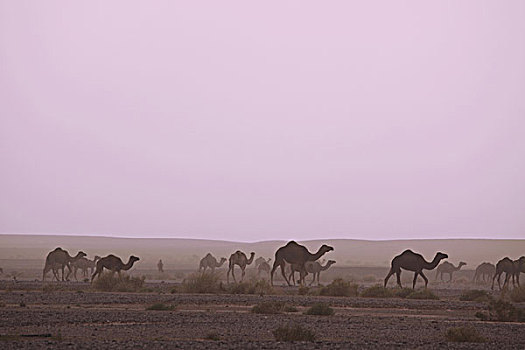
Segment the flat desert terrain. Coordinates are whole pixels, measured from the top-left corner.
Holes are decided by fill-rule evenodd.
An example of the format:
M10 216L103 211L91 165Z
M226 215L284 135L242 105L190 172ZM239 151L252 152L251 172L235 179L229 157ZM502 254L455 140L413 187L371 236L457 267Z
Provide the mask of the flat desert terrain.
M197 349L219 348L228 349L349 349L422 348L429 349L454 348L525 349L525 323L481 321L474 314L487 308L485 302L459 300L466 289L480 289L490 292L489 284L431 282L429 288L440 300L418 300L398 298L342 297L311 295L299 295L299 287L276 286L269 294L233 294L229 293L195 294L181 292L181 282L171 281L146 281L143 292L98 292L88 282L47 282L24 280L20 281L4 280L0 282L0 340L2 349L35 348L65 348L72 349L113 348L160 349L164 348ZM314 332L314 341L298 342L276 341L273 332L277 327L299 325ZM448 342L446 336L448 328L470 326L486 339L483 343ZM280 302L294 308L277 314L261 314L252 312L252 306L269 301ZM316 303L326 303L336 312L329 316L308 315L303 312ZM168 310L147 310L151 305L161 302ZM358 282L360 291L376 283L370 282ZM311 287L308 294L315 293L317 287ZM496 298L500 292L493 292ZM519 309L523 303L516 303Z

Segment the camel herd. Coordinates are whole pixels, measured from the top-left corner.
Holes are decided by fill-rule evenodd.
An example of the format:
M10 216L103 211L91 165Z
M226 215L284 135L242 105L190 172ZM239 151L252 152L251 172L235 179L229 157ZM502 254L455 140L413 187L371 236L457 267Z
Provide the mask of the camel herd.
M46 274L51 270L55 279L64 281L69 280L69 276L73 272L75 279L77 279L77 273L78 269L82 270L84 277L87 277L88 269L91 269L91 281L93 281L96 276L101 274L104 268L119 274L119 278L122 270L129 270L136 261L140 260L138 257L130 256L128 263L124 264L120 258L111 254L102 258L97 256L92 260L85 258L87 254L81 251L74 257L67 251L59 247L47 254L43 271L43 276L42 280L45 281ZM65 277L65 268L68 267L68 273ZM62 275L60 280L60 271L62 271Z
M212 272L224 265L228 261L227 283L232 275L234 282L238 282L233 269L236 265L241 269L240 282L244 280L246 267L255 261L258 278L263 274L268 275L272 286L275 271L279 268L283 278L289 286L295 283L295 272L299 273L299 284L304 285L306 276L311 273L313 277L310 285L317 281L318 286L320 273L331 267L337 261L331 260L324 264L317 261L325 254L335 249L331 246L323 245L314 253L310 252L306 247L292 240L277 250L271 267L271 260L260 257L255 260L255 253L251 252L249 257L243 252L238 250L231 254L229 260L223 257L218 261L210 252L199 261L199 272L205 273L208 268ZM85 253L81 251L72 257L65 249L57 248L47 255L43 272L43 281L47 273L51 270L55 279L64 281L69 279L71 272L77 280L77 271L81 270L84 278L88 276L88 270L91 270L91 281L101 274L104 269L120 274L122 270L127 271L140 259L135 256L130 256L126 264L118 257L111 254L104 257L95 256L93 260L87 259ZM419 275L424 280L426 289L428 280L423 271L436 269L436 280L440 277L443 281L443 274L449 274L448 282L451 282L453 273L460 270L467 263L461 262L456 266L446 261L439 263L448 257L447 253L437 252L432 261L426 261L422 255L406 249L401 254L394 257L391 262L391 267L383 282L385 288L391 276L396 273L397 285L402 288L401 281L401 269L414 272L412 287L414 289ZM492 290L497 279L500 290L506 286L512 278L513 285L519 285L519 276L521 272L525 272L525 255L515 261L507 257L502 259L495 265L485 261L477 267L472 282L488 282L492 276ZM161 259L157 265L159 271L163 271L163 264ZM505 279L502 288L500 278L505 272ZM65 267L69 268L68 273L65 277Z

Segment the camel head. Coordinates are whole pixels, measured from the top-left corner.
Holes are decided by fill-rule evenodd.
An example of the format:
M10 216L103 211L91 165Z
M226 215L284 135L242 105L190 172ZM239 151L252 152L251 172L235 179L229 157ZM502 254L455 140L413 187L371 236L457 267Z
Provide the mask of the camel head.
M88 255L82 251L79 251L75 257L77 259L83 258L84 257Z
M140 260L140 258L135 256L130 256L129 261L129 263L133 264L135 262Z
M254 259L255 255L254 251L253 253L252 251L250 254L250 257L247 262L248 265L252 263Z
M442 260L443 259L447 259L448 257L448 255L444 253L440 252L436 253L436 255L434 259L438 261Z
M334 248L330 246L324 244L320 247L319 252L322 252L320 253L324 254L326 253L334 250Z
M101 259L101 257L97 255L96 255L93 260L95 262Z
M334 260L329 260L327 263L327 265L332 265L336 263L336 261Z
M226 262L227 259L223 257L220 259L220 264L224 264L222 263Z
M468 264L464 262L460 262L459 264L459 268L460 267L467 265Z

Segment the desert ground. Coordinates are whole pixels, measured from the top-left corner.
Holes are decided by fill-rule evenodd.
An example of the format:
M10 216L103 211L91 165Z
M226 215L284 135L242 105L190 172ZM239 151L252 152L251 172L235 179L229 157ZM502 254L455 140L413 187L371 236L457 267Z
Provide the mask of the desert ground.
M285 286L282 279L276 279L276 287L252 294L235 294L235 284L226 285L224 268L218 269L219 283L227 287L225 291L201 294L184 292L183 279L196 275L190 270L167 270L161 274L153 269L130 269L131 276L145 276L146 280L140 290L135 292L100 292L87 281L52 282L50 273L47 282L42 283L39 269L32 263L26 261L18 266L16 260L3 260L5 268L0 283L0 346L4 349L33 348L76 348L80 349L105 348L138 348L159 349L163 348L200 349L216 348L233 349L331 349L366 348L375 349L396 348L525 349L525 323L484 321L476 317L476 313L486 310L488 303L477 301L460 301L461 294L470 289L484 290L496 298L500 296L499 290L492 292L488 283L472 283L473 270L460 270L454 276L454 282L435 281L434 270L427 274L430 280L429 288L440 300L422 300L398 298L375 298L359 296L326 296L316 295L320 287L312 286L308 290ZM380 284L387 272L387 268L335 267L321 275L321 284L326 286L335 278L342 278L357 285L360 292L371 286ZM273 332L277 327L299 325L313 332L316 338L312 341L292 342L276 340ZM472 327L486 340L480 343L449 341L446 336L447 330L457 327ZM276 314L261 314L252 312L252 307L267 301L278 301L293 308ZM328 304L336 312L331 316L308 315L304 312L311 306L318 303ZM246 282L255 283L257 275L253 267L247 269ZM412 273L403 272L403 283L408 287L411 283ZM154 304L166 306L164 310L146 310ZM520 309L525 306L522 302L513 304ZM423 283L419 280L416 289L422 289ZM388 285L393 290L395 278Z

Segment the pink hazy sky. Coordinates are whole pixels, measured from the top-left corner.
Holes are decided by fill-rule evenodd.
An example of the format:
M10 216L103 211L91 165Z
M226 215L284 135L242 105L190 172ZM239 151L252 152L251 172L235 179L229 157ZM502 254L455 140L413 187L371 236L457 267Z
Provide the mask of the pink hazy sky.
M525 238L525 1L343 1L207 2L139 1L39 2L0 0L0 233L45 233L164 237L186 237L253 241L271 239L356 238L373 239L464 237Z

